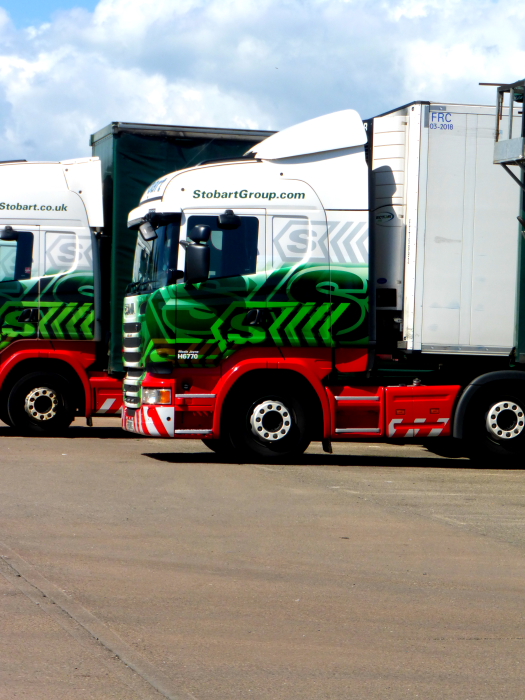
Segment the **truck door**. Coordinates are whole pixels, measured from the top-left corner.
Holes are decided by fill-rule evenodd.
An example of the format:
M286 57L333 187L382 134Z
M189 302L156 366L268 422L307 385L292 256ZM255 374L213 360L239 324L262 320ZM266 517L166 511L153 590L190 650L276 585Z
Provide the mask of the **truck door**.
M38 338L39 308L39 269L38 262L39 226L18 226L14 224L0 229L0 352L16 340L29 340Z
M367 346L368 261L366 213L335 211L326 212L320 208L306 212L298 210L282 210L268 217L270 234L268 244L272 252L272 270L268 280L268 309L274 319L271 329L275 344L286 346L336 348L336 361L344 355L344 348L356 345Z
M274 342L280 346L303 347L331 347L331 296L330 263L326 217L324 209L306 211L297 209L283 210L269 216L269 221L272 269L268 281L268 307L273 319L271 331Z
M217 215L225 213L222 209L206 211L187 210L183 214L181 228L181 241L185 241L194 226L205 225L211 228L211 237L207 244L210 249L210 271L208 280L194 285L177 284L176 289L176 365L181 366L215 366L242 347L265 344L268 321L265 317L267 269L265 237L265 209L232 210L240 218L240 226L229 230L220 229ZM179 269L184 269L185 255L183 245L179 249Z
M40 266L42 273L40 280L40 337L48 339L75 340L90 340L94 338L94 288L91 231L87 228L55 228L42 226L40 249Z

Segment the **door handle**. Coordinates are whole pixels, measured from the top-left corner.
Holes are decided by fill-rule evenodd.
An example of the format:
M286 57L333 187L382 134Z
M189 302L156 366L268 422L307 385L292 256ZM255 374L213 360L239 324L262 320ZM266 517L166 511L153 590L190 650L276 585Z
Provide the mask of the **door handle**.
M41 314L39 308L25 308L18 317L18 321L22 322L37 323L41 320Z
M268 324L268 316L267 309L258 309L252 308L247 312L246 317L246 321L247 325L252 326L257 326L266 327Z

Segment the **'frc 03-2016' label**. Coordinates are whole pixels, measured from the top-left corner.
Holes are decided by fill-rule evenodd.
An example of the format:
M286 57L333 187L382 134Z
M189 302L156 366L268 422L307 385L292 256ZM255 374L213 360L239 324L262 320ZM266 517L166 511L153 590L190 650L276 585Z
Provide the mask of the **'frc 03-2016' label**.
M430 111L429 120L429 128L432 130L439 129L437 130L449 131L454 129L453 120L453 115L451 112L437 111Z

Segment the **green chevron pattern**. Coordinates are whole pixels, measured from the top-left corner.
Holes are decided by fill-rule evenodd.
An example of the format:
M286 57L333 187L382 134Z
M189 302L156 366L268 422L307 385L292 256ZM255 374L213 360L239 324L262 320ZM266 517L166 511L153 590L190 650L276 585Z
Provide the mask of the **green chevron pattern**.
M172 362L176 367L216 366L244 346L312 347L366 346L368 339L368 265L314 265L310 264L285 267L269 272L207 281L193 287L180 284L159 289L149 296L142 322L142 367L149 362ZM252 309L262 310L265 322L256 326L249 326L247 316Z
M29 339L91 340L94 336L94 298L93 275L84 273L64 273L66 274L23 281L0 282L0 351L16 340ZM27 322L19 320L20 315L27 309L39 309L40 321Z

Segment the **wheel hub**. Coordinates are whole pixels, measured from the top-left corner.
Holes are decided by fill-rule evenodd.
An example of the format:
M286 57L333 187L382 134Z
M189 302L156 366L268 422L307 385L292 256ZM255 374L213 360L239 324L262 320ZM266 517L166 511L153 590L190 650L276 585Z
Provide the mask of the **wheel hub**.
M290 412L282 402L269 400L259 404L254 408L250 417L250 422L252 431L259 439L269 442L274 442L283 439L290 431L292 424Z
M486 420L486 425L488 432L498 440L506 440L515 438L522 433L525 427L525 415L523 410L517 403L510 401L502 401L495 404L489 409Z
M34 389L26 396L25 403L25 411L34 419L38 421L46 421L51 419L56 416L58 407L58 400L55 391L47 387L39 387Z

